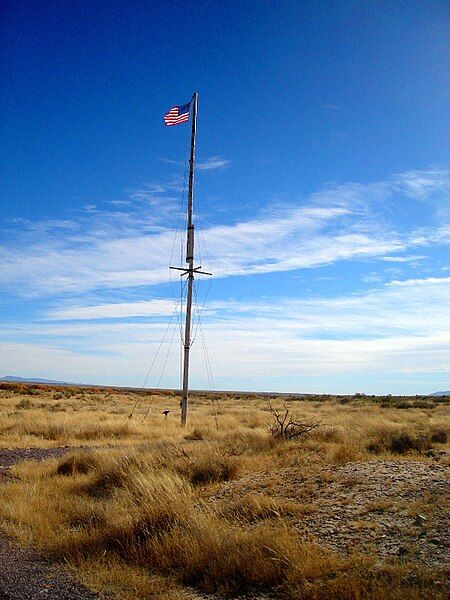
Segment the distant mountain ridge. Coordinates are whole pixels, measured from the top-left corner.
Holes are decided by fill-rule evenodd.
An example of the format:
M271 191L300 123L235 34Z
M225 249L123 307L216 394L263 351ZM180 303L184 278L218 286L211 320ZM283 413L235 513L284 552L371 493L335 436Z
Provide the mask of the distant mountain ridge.
M43 378L22 377L8 375L0 378L0 382L11 383L27 383L50 384L72 386L77 386L90 387L90 384L82 384L71 382L54 380ZM438 391L427 395L430 397L435 397L450 396L450 391ZM135 388L122 386L113 386L105 385L104 387L124 387L124 389L133 389ZM293 392L291 393L283 393L280 395L297 395ZM252 393L264 393L270 394L273 392L249 392Z
M71 385L77 385L77 384L69 382L53 380L42 378L27 378L16 376L12 376L8 375L0 378L0 382L21 383L37 383L48 384Z

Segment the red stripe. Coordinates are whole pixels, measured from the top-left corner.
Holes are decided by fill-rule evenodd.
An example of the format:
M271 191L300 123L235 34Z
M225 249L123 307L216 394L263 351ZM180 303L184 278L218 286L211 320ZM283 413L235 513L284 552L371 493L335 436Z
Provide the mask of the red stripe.
M175 125L180 123L187 122L189 119L189 113L187 113L177 117L164 117L164 121L166 125L170 126L171 125Z
M179 106L173 106L164 116L164 121L166 126L171 126L186 122L189 120L189 112L184 112L186 113L179 114Z
M188 119L189 117L188 115L184 116L184 115L179 117L165 118L165 120L170 121L175 121L181 119Z

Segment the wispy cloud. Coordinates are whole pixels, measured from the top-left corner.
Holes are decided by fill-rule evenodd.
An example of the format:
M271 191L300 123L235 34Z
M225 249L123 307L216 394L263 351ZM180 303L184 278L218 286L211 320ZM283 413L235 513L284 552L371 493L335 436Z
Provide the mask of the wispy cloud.
M420 255L411 255L407 256L383 256L379 259L385 262L396 263L403 263L416 262L422 260L423 260L427 257Z
M309 336L318 334L345 337L384 337L394 335L439 335L449 320L447 302L450 292L450 277L429 277L420 279L395 280L360 294L350 294L333 298L315 297L308 299L284 298L277 297L249 302L230 300L210 302L203 310L205 322L211 324L226 318L228 330L236 326L244 330L256 330L268 327L291 331L294 335ZM50 320L75 320L118 319L133 317L168 317L174 312L174 300L154 299L148 301L109 303L99 305L75 306L54 310L47 314ZM242 318L246 323L240 326Z
M134 317L154 317L171 316L174 311L174 301L163 299L155 299L150 301L145 301L122 303L108 303L99 305L75 306L56 310L51 312L50 318L54 320L82 320L105 319L112 319Z
M232 162L219 156L213 156L203 160L201 159L197 159L195 166L197 170L211 170L220 169L228 166ZM160 161L168 164L179 165L187 164L182 161L165 158L159 158Z
M450 191L450 183L449 174L447 170L439 168L434 168L427 170L413 170L397 175L394 180L401 190L408 196L414 199L427 199L435 197L435 195L445 193L447 195L445 204L448 206L448 195Z
M382 281L382 276L375 272L373 272L362 276L362 280L366 283L374 283Z
M132 201L128 200L109 200L108 203L114 206L121 207L126 207L130 205Z
M204 161L196 162L196 168L200 170L209 170L220 169L225 167L229 165L231 161L220 157L215 156L209 158Z
M286 389L283 379L288 377L287 389L308 390L307 378L316 378L312 388L317 391L318 381L334 376L351 376L350 391L356 391L365 378L383 373L383 381L377 389L388 393L401 372L414 378L418 372L431 377L432 390L444 381L450 360L450 347L446 333L449 321L446 299L450 291L450 278L432 277L391 282L362 294L350 294L332 298L317 297L307 300L288 298L275 298L253 302L225 301L209 303L203 319L212 365L220 365L216 383L223 387L231 381L239 381L242 387L251 388L256 378L269 381L271 377L281 382L275 389ZM53 311L51 321L3 326L3 369L13 372L18 364L26 364L28 369L38 373L44 359L45 364L52 365L49 375L77 380L82 372L84 381L126 383L140 385L165 330L171 305L156 299L149 302L124 303L75 307ZM202 386L204 369L201 345L194 344L192 356L193 385ZM174 343L163 385L176 385L178 380L178 344ZM170 346L167 336L156 370L158 375ZM132 322L124 320L137 315L152 317L148 321ZM325 382L323 391L333 391ZM106 323L98 319L114 318ZM160 318L152 319L157 312Z
M327 188L296 204L268 207L261 214L243 222L223 224L205 228L204 236L216 277L289 271L326 265L345 260L360 260L379 257L388 262L402 262L403 254L395 261L395 253L421 246L446 242L446 225L440 222L418 230L399 229L395 221L389 222L378 210L378 205L389 201L399 209L404 199L410 201L414 190L420 202L442 193L450 174L433 170L398 175L389 180L367 184L349 184ZM182 219L175 181L128 191L128 200L133 203L124 210L119 205L118 210L84 212L77 221L65 223L58 235L42 235L46 222L23 227L16 226L15 234L2 246L0 280L18 293L48 296L67 292L71 293L97 289L126 288L163 283L169 280L168 262L174 251L177 231L176 224ZM430 208L430 222L433 221L434 203Z
M450 278L442 278L431 277L427 278L421 278L405 280L404 281L396 280L388 283L387 285L395 287L397 286L406 287L426 286L427 287L434 284L445 285L449 286L450 282Z

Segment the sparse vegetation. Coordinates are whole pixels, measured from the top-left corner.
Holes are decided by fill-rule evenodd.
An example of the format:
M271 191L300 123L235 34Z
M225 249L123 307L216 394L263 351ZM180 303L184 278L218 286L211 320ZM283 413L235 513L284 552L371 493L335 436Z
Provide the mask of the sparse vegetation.
M300 420L292 411L285 402L282 407L275 407L269 400L269 412L274 416L274 421L270 428L272 436L287 440L292 440L308 434L320 425L320 421L312 421L308 422Z
M447 442L446 403L432 401L432 408L418 408L416 399L409 399L410 408L395 408L396 399L388 399L389 406L362 394L344 399L326 397L288 398L278 421L272 409L278 400L249 395L237 399L230 394L215 397L218 411L207 394L195 394L192 399L189 430L180 429L176 420L178 399L176 394L76 388L70 393L47 386L38 389L37 402L18 407L30 397L14 385L0 388L0 437L2 447L30 447L81 446L64 456L39 463L25 462L13 468L14 478L0 488L0 526L23 542L36 544L45 554L66 560L93 589L108 589L114 598L190 599L188 588L230 597L249 592L254 599L263 594L287 600L352 600L444 598L444 578L437 572L403 558L381 561L374 555L339 553L304 536L298 526L306 516L315 514L315 502L326 486L339 486L350 493L361 483L357 475L346 475L340 482L334 465L381 460L446 460L426 458L430 449L442 450ZM395 509L397 498L368 500L353 522L356 537L377 527L370 520ZM274 416L275 422L314 425L300 435L273 435ZM227 488L242 482L242 493L226 495ZM431 500L424 511L431 521L434 504ZM175 414L166 421L161 411L169 407ZM137 399L137 408L132 419L127 419ZM285 481L285 473L293 473L291 484ZM141 421L150 401L148 419Z

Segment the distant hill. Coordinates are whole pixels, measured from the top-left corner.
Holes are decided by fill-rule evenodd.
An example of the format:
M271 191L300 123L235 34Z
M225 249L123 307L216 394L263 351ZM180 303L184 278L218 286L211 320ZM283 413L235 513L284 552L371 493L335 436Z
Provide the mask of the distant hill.
M37 383L48 384L71 385L78 385L73 383L54 380L47 379L43 378L25 378L16 376L12 376L8 375L0 378L0 382L21 383Z
M36 377L34 378L8 375L0 378L0 382L11 383L24 383L49 384L67 386L92 387L94 384L83 384L71 382L54 380ZM254 395L263 396L270 396L275 394L278 396L287 396L296 397L313 396L313 394L278 392L257 392L225 390L224 391L216 390L217 393L233 393ZM450 396L450 391L438 391L428 395L428 397L439 397ZM99 387L123 389L139 389L141 388L107 385L109 384L104 384ZM190 391L203 392L207 392L207 390L192 390Z

